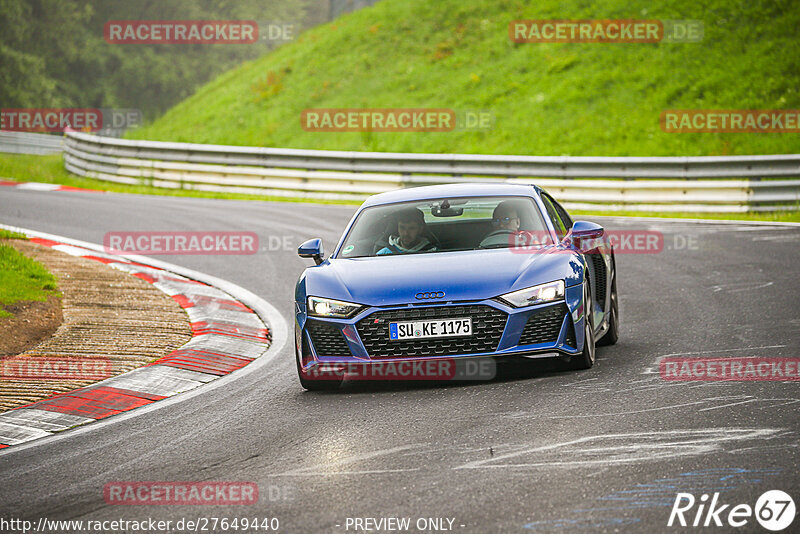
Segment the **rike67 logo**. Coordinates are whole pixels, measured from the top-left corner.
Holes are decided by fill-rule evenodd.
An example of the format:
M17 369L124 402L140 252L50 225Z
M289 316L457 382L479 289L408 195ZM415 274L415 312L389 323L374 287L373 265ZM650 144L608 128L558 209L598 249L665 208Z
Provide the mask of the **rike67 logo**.
M782 531L791 525L795 517L796 510L794 500L786 493L779 490L770 490L761 495L757 500L754 507L747 504L732 505L719 503L719 493L714 493L709 503L709 494L704 494L697 500L692 493L678 493L672 507L667 526L698 527L729 527L738 528L750 524L754 515L757 522L764 528L771 531Z

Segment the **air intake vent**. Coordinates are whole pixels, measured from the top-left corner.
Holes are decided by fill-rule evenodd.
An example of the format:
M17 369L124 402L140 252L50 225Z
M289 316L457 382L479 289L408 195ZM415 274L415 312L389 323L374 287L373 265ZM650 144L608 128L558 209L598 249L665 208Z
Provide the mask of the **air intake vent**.
M562 303L548 307L538 311L529 317L520 339L519 345L523 345L543 343L555 343L558 338L564 317L568 312L566 304ZM573 335L573 347L574 345L574 333Z
M350 356L351 352L341 331L337 326L319 321L308 320L306 327L311 335L312 342L316 351L319 356Z

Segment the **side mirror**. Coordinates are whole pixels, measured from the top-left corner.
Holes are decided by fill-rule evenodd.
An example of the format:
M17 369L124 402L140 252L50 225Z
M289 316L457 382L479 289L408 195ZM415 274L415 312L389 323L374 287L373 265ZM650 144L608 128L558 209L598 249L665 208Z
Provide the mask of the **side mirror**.
M323 247L322 239L318 238L314 238L303 243L298 248L298 255L303 258L313 258L316 264L318 265L322 263Z
M584 252L594 248L591 242L595 239L600 238L604 236L604 228L598 224L586 221L575 221L571 230L566 239L571 241L571 245L577 248ZM584 240L589 242L584 247Z
M604 236L604 228L598 224L586 221L575 221L571 230L571 234L573 238L597 239Z

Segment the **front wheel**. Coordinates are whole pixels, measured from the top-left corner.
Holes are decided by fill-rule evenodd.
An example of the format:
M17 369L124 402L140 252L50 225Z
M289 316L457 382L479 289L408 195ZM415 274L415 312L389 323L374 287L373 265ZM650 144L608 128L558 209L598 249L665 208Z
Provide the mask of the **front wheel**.
M300 362L299 351L296 346L296 364L298 376L301 386L305 389L311 391L326 391L338 389L343 380L343 376L339 377L332 373L325 375L321 374L314 376L303 371Z
M616 281L616 270L612 281L610 299L610 309L609 326L607 332L597 341L597 345L602 346L607 346L616 344L619 337L619 325L620 321L619 316L619 308Z
M595 338L594 331L593 310L591 296L592 294L587 280L584 285L584 297L583 301L584 311L584 347L581 353L571 356L569 362L569 368L576 370L583 370L591 368L595 361Z

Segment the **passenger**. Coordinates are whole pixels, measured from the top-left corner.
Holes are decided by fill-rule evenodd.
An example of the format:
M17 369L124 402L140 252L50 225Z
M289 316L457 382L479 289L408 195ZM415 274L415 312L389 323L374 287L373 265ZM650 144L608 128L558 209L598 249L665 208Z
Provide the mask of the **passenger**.
M410 208L400 212L397 217L397 233L389 236L388 245L377 252L377 255L398 254L415 252L432 251L436 249L435 245L423 235L426 229L423 212L416 208Z

